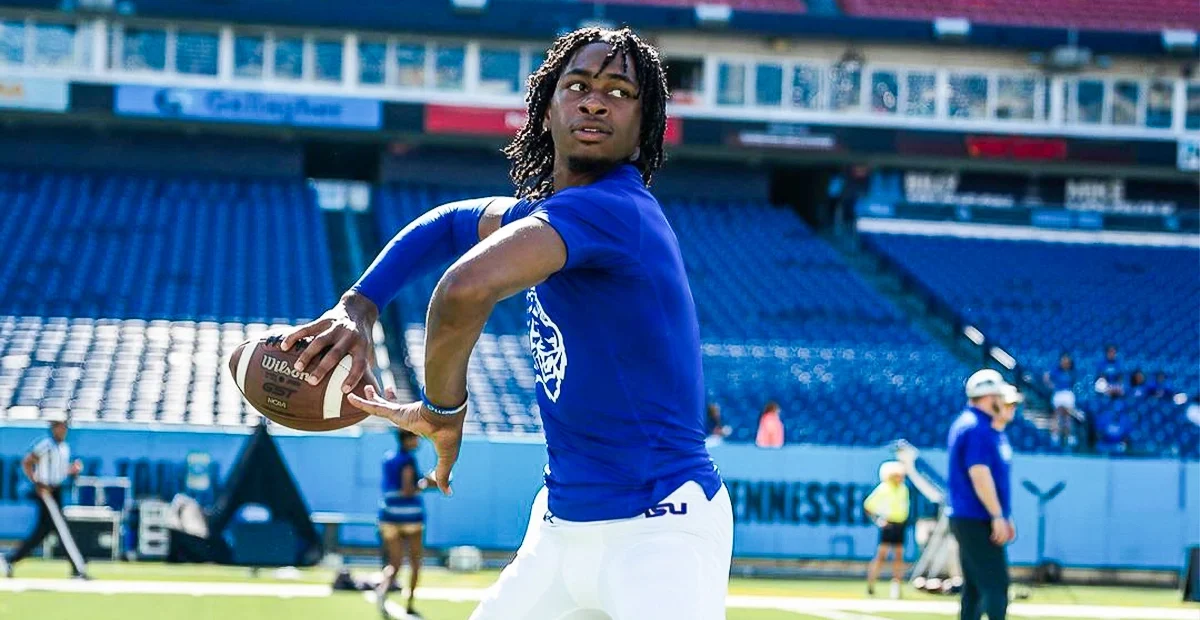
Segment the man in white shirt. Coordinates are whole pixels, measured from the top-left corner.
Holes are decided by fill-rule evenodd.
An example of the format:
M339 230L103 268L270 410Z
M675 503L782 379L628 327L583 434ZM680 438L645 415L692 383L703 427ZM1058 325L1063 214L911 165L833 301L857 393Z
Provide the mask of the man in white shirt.
M37 521L34 529L15 551L6 557L0 555L0 566L8 577L12 576L13 565L28 556L56 526L47 497L52 498L56 507L61 506L62 487L67 477L78 475L82 468L81 461L71 461L71 452L66 440L68 429L65 419L51 421L50 435L36 442L21 462L25 475L34 485L33 499L37 502L39 510ZM86 568L72 559L72 575L86 579ZM60 539L64 538L64 532L59 532Z

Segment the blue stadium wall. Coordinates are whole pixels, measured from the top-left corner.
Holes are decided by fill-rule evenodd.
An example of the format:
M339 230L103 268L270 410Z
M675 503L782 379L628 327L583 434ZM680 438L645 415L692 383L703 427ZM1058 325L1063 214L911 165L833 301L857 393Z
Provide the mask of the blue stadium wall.
M1171 460L1124 460L1017 454L1014 465L1014 512L1019 534L1009 556L1015 564L1031 564L1037 560L1037 504L1032 494L1020 486L1027 479L1043 491L1063 481L1066 489L1047 505L1046 557L1077 567L1180 569L1186 545L1200 543L1200 463ZM876 532L861 513L861 501L874 485L878 465L889 456L885 450L818 446L795 446L769 451L745 445L724 445L711 449L730 486L736 512L735 554L741 557L868 558L876 542ZM514 549L522 538L545 459L543 445L468 439L455 472L455 497L449 499L427 494L429 521L427 543L434 548L468 543L488 549ZM247 435L216 432L77 429L70 436L74 452L84 460L88 475L130 475L139 494L170 496L180 488L187 452L208 452L221 480ZM277 441L312 510L372 514L377 504L381 455L396 445L391 433L372 433L359 436L277 436ZM20 454L47 431L39 427L0 429L0 540L22 537L34 518L33 504L19 499L27 489L18 470ZM375 533L369 526L347 531L348 542L373 544ZM934 468L944 472L945 454L930 452L924 455ZM433 466L433 455L425 445L418 459L424 468Z

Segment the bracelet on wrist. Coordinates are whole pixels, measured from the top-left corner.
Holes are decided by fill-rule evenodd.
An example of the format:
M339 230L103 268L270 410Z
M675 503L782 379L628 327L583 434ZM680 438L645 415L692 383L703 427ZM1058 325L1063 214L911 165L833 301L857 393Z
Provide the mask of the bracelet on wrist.
M463 412L467 407L469 395L465 395L462 403L456 407L452 408L447 408L436 405L429 400L425 392L424 388L422 388L421 395L423 405L432 412L438 415L447 416L456 415Z

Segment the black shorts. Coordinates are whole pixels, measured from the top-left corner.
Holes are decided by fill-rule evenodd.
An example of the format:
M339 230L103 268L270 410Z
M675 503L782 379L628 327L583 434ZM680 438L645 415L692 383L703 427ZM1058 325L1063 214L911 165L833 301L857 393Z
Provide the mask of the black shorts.
M905 543L906 531L905 523L889 523L880 529L880 545L902 545Z

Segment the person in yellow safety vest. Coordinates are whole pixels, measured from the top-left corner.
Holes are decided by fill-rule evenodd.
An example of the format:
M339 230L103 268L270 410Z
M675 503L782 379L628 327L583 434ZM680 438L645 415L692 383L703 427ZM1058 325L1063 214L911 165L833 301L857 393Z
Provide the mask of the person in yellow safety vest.
M864 501L865 510L880 529L880 541L875 556L870 563L867 577L868 585L867 590L869 595L874 595L874 585L881 569L882 564L890 551L892 555L892 571L891 598L895 599L900 597L900 581L904 572L903 561L903 551L910 504L909 490L905 482L905 468L903 464L895 461L890 461L882 464L879 471L881 482Z

